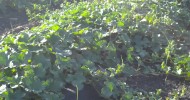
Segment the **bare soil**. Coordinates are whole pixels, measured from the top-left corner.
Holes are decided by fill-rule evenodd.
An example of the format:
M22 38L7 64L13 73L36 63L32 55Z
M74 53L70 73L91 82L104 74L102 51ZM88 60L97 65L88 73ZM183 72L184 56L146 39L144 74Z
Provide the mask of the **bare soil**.
M164 98L169 97L173 94L172 93L176 92L181 91L183 87L185 87L187 88L186 93L182 98L179 99L182 100L190 100L190 95L188 91L190 90L190 85L189 81L185 80L185 78L181 77L177 77L177 76L162 74L158 75L154 75L148 74L150 75L145 75L133 76L129 78L128 79L126 82L129 86L140 91L145 92L143 91L150 92L154 92L158 90L156 89L160 89L162 90L161 95Z
M28 22L28 18L24 10L22 11L18 11L14 9L11 9L11 8L7 10L6 13L0 13L0 34L2 34L4 32L14 28L21 25L29 23Z

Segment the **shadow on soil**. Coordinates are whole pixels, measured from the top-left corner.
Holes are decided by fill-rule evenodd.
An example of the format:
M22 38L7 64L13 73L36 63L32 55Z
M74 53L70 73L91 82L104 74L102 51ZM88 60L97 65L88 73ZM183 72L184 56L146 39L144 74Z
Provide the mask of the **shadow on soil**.
M98 92L94 89L95 88L89 85L84 85L84 88L80 91L78 93L78 100L102 100L107 100L105 99L98 94ZM76 90L75 88L71 86L67 86L68 89L71 89L69 90L64 89L63 92L63 93L65 96L64 100L73 100L77 100L76 97L77 99L77 95Z

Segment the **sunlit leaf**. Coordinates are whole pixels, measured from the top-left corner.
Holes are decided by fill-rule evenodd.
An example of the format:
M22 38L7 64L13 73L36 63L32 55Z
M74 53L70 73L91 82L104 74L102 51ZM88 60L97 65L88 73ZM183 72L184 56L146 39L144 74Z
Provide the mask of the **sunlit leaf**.
M85 17L89 17L90 16L90 12L87 10L86 10L82 12L81 16Z
M56 30L60 29L59 25L53 25L50 29L54 30L52 31L58 31Z
M120 21L117 23L119 27L123 27L124 25L125 24L121 21Z
M5 85L1 85L0 88L0 94L1 94L6 91L6 85L4 84Z

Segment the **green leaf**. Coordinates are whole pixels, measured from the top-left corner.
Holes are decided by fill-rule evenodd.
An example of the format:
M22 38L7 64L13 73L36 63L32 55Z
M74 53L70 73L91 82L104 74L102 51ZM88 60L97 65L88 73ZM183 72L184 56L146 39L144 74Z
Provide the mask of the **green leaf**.
M49 84L47 88L48 90L53 91L58 91L62 88L64 87L65 83L63 80L63 78L62 80L59 76L58 78L52 79L49 78Z
M79 10L78 9L74 9L69 12L73 15L79 12Z
M18 89L19 90L15 90L12 94L11 92L10 97L12 100L22 100L23 98L26 94L25 92Z
M23 61L25 57L25 53L21 52L23 53L19 53L18 58L20 61Z
M127 50L127 58L129 61L133 61L133 56L132 58L133 49L135 48L131 47Z
M56 54L62 56L62 57L66 57L72 55L72 51L70 50L62 50L58 48L55 48L55 50Z
M10 94L11 90L3 92L2 97L6 98L4 99L7 100L12 100L10 98Z
M129 92L128 92L124 94L122 98L124 100L131 100L133 96L133 94Z
M4 74L1 70L0 72L0 79L4 80L3 79Z
M59 93L49 92L50 93L46 93L42 94L43 98L46 100L63 100L63 98L60 98L64 96L63 95ZM61 96L61 97L59 96L60 94Z
M72 86L77 86L80 91L83 87L83 83L87 80L86 79L83 75L82 73L75 73L74 75L70 74L68 76L66 80L69 82L70 82L74 85Z
M51 63L50 58L46 57L45 56L43 53L39 53L41 54L37 54L33 57L32 62L35 64L42 64L43 68L45 68L45 69L50 67L51 65Z
M36 76L28 76L30 77L25 77L23 80L23 84L26 86L24 87L30 91L36 92L37 93L41 92L45 89L45 85L44 87L42 81L40 81L40 79Z
M61 40L60 36L58 34L54 33L50 35L49 34L44 37L47 39L48 43L49 43L53 44L57 42L57 40Z
M121 21L117 22L117 24L119 27L123 27L124 25L125 24Z
M14 77L12 76L16 75L16 71L18 71L14 68L13 68L8 67L4 69L4 75L6 75L8 77ZM15 66L14 65L14 67L15 67Z
M37 64L39 65L34 68L35 75L39 77L40 78L44 78L45 77L47 73L46 72L47 69L45 68L40 64Z
M6 54L2 52L0 52L0 66L8 64L7 63L7 61L8 59Z
M56 31L60 29L59 25L55 25L57 24L53 25L54 26L50 27L50 30Z
M111 97L109 96L113 95L114 86L113 82L110 82L108 81L104 83L106 85L101 89L101 93L106 97Z
M34 52L38 53L43 51L43 48L39 46L36 45L38 44L30 44L27 46L30 51L30 52Z
M13 44L14 44L15 40L14 36L12 35L8 35L4 40L5 43L10 44L8 43Z
M114 88L114 84L111 82L106 82L105 84L108 88L110 92L112 92Z
M88 31L88 28L83 28L85 29L82 29L78 31L73 33L75 35L81 35L85 33L85 35Z
M89 17L90 16L90 12L87 10L86 10L82 12L81 16L84 17Z
M106 97L108 98L114 93L110 92L110 91L108 87L106 86L101 89L101 94Z
M18 40L19 45L20 44L24 44L27 43L30 37L31 36L27 33L22 33L17 36Z

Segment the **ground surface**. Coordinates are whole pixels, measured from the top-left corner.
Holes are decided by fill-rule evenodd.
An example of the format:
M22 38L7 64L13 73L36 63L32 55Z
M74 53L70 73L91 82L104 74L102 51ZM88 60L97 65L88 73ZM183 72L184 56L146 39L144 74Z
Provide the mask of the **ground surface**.
M174 92L178 92L180 89L181 91L184 85L187 89L188 92L190 88L190 83L183 78L174 76L172 75L166 75L162 74L164 75L145 75L135 76L128 79L127 82L129 85L129 86L139 90L140 91L153 92L157 90L158 89L162 89L163 92L161 94L163 98L168 97L166 96L171 96L171 93ZM184 97L179 99L181 100L189 100L190 98L190 94L187 92Z
M28 23L28 18L25 12L26 11L17 11L13 9L8 9L5 14L1 13L0 14L0 34L1 34L7 31L11 31L9 30L17 27L20 26L21 26Z

